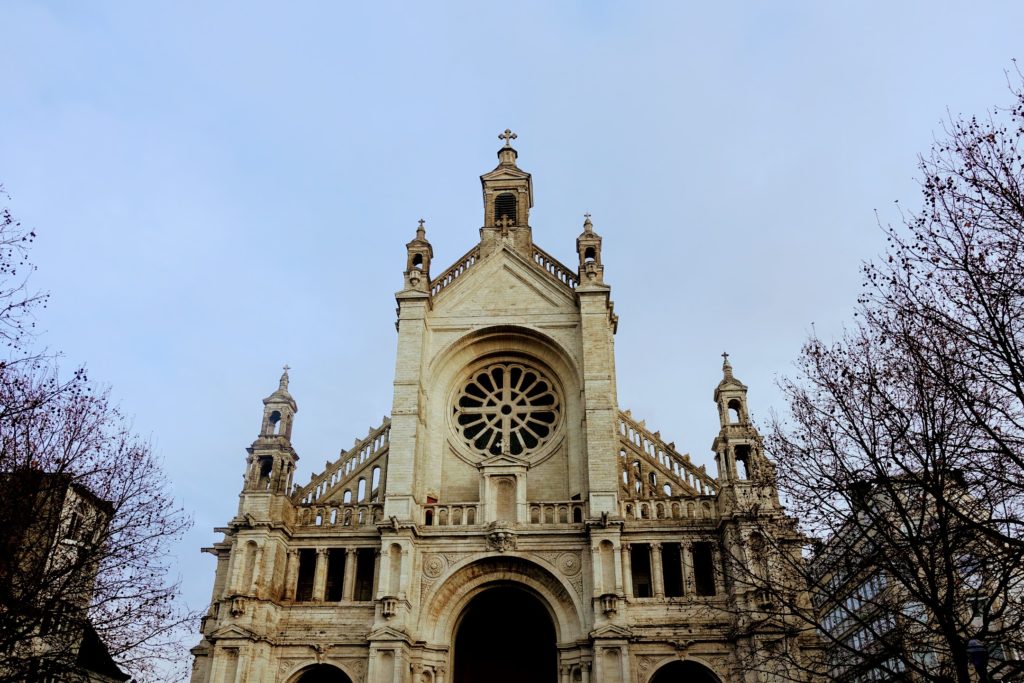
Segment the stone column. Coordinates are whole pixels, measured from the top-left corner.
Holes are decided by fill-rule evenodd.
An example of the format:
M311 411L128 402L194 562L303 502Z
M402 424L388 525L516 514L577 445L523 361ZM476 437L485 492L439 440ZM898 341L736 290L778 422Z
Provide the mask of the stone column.
M444 666L438 666L434 668L434 683L445 683L445 679L446 669Z
M377 567L376 571L380 579L377 583L377 590L373 598L378 600L385 596L390 594L390 549L382 549L377 554Z
M615 581L615 585L614 590L617 595L621 595L623 592L623 587L624 583L623 578L623 563L615 561L615 555L617 554L621 555L621 543L618 547L614 547L613 550L612 562L614 567Z
M284 588L283 592L285 600L295 600L297 581L297 572L299 557L299 549L291 549L287 551L287 561L284 582Z
M260 571L263 553L263 545L257 545L256 547L253 565L253 570L250 585L246 587L247 593L252 596L258 597L258 588L260 581Z
M580 666L581 668L581 683L590 683L590 672L591 666L590 662L583 661Z
M227 577L225 595L237 594L239 591L237 584L238 580L236 576L237 566L239 562L240 545L236 537L231 543L227 573Z
M600 549L600 544L596 545L592 545L590 549L591 564L592 570L592 593L595 598L602 594L604 590L603 581L603 559Z
M620 547L620 552L622 568L623 592L626 599L631 599L633 596L633 590L631 568L631 544L622 544Z
M325 596L327 548L316 548L316 562L314 576L312 600L322 602Z
M402 651L397 648L393 651L394 663L394 674L392 683L402 683L404 676L404 669L406 665L402 656Z
M693 572L693 548L692 543L685 543L680 545L682 554L682 564L684 588L684 594L691 598L695 593L695 586Z
M724 594L724 579L722 571L720 552L717 545L712 545L712 551L713 571L715 590L715 595L720 595Z
M661 550L661 543L650 543L651 573L652 589L654 598L665 598L663 568Z
M355 575L357 560L357 549L350 547L346 549L346 557L344 569L342 596L342 601L352 601L354 598L354 591Z
M571 666L567 665L562 665L560 668L560 683L570 683Z

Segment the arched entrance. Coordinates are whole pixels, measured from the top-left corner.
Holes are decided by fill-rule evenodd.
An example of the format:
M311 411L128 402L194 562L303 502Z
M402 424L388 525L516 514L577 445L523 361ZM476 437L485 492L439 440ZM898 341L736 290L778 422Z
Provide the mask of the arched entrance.
M459 623L454 641L453 683L557 683L557 660L555 628L548 610L532 593L513 585L499 585L484 591L472 599L464 611Z
M340 668L325 664L318 664L303 669L296 677L292 679L292 683L351 683L350 679Z
M706 667L696 662L690 661L674 661L660 668L651 679L651 683L718 683L719 679Z

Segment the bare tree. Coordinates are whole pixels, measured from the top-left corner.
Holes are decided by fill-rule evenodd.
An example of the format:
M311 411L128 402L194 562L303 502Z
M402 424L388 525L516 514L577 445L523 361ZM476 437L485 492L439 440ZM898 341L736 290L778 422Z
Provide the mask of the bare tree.
M865 283L852 328L835 344L812 337L802 349L796 377L780 382L789 404L789 416L774 419L766 443L778 466L780 491L809 538L802 554L769 549L776 573L799 573L812 589L813 605L800 605L763 578L746 572L752 590L764 590L766 610L750 619L785 619L822 637L823 655L804 660L809 675L845 680L971 681L980 649L993 655L988 667L1008 679L1022 674L1013 661L1024 649L1024 229L1024 89L1011 86L1015 103L984 118L951 117L929 155L920 159L923 208L904 214L900 224L885 228L889 243L885 258L865 266Z
M0 650L0 681L36 680L45 676L70 681L85 668L110 668L110 657L131 674L152 676L188 659L179 639L179 629L191 627L193 616L180 605L177 579L169 576L171 544L192 524L189 517L173 502L158 458L113 405L105 391L97 391L81 369L62 377L54 356L32 350L32 313L46 296L28 291L26 250L34 235L20 226L5 208L0 219L0 334L12 351L0 365Z

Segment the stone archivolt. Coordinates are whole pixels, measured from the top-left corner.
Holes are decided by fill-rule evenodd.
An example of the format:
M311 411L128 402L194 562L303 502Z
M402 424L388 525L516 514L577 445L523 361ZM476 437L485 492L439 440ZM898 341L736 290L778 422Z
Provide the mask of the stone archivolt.
M533 243L529 214L533 204L532 176L518 168L508 131L495 169L481 176L484 216L479 242L438 277L430 276L433 252L422 220L408 248L403 290L398 292L397 353L392 413L302 485L293 483L298 457L290 444L297 404L288 391L288 370L265 404L259 436L248 449L238 515L223 528L224 539L206 550L217 558L212 600L196 649L192 680L197 683L346 680L373 683L455 683L486 677L500 683L503 675L551 683L646 683L667 663L684 659L716 681L744 681L739 655L756 647L758 633L735 638L736 617L747 600L732 560L753 528L764 533L792 534L772 486L751 484L755 474L772 471L746 410L746 387L735 379L727 360L715 397L722 431L713 445L719 475L713 476L617 404L613 342L618 323L602 263L602 242L588 214L576 243L579 266L572 269ZM494 590L540 604L551 623L511 624L523 632L556 634L533 671L530 654L516 651L516 631L494 638L491 651L468 655L455 647L463 617ZM510 669L488 671L488 658ZM772 571L758 557L758 572Z

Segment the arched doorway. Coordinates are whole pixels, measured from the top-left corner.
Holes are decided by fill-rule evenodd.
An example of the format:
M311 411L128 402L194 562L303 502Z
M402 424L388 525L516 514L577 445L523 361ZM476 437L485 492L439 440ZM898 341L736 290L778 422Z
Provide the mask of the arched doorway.
M696 662L690 661L674 661L660 668L651 679L651 683L718 683L718 678L706 667Z
M340 668L325 664L317 664L304 669L293 679L293 683L351 683L350 679Z
M557 683L557 661L555 628L550 614L541 602L530 592L512 585L501 585L486 590L471 600L464 612L458 626L454 643L454 683Z

